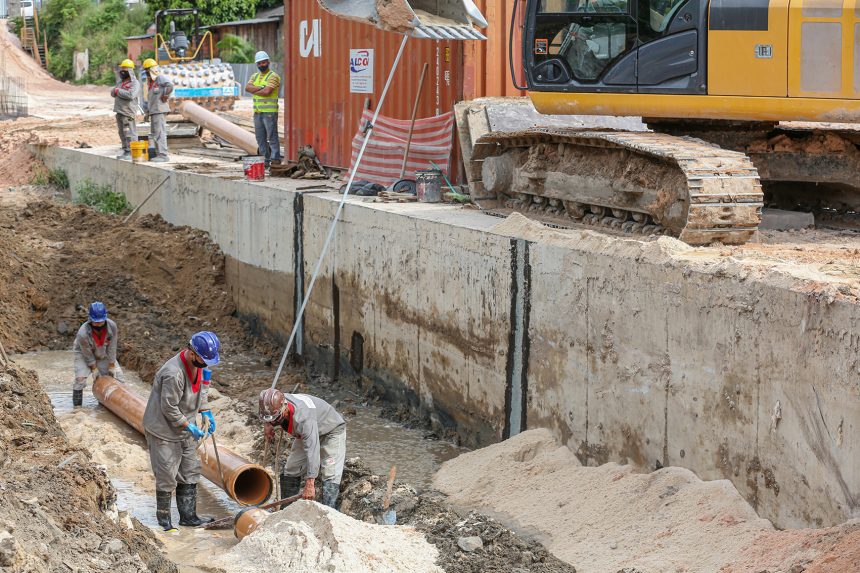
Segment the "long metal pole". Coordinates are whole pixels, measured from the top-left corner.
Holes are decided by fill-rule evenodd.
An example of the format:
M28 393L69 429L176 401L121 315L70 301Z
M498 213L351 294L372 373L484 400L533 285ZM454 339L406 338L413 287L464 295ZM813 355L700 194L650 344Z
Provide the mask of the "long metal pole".
M352 185L368 144L371 138L375 125L405 48L409 36L404 35L372 119L366 130L366 134L342 195L315 268L300 308L295 318L293 327L285 349L275 374L271 387L275 388L284 366L289 352L294 342L302 318L328 250L345 203L346 198Z
M420 101L424 83L429 64L425 62L423 66L418 86L418 90L416 96L412 112L410 125L407 138L406 146L402 163L399 179L403 179L406 171L409 153L411 147L418 108Z

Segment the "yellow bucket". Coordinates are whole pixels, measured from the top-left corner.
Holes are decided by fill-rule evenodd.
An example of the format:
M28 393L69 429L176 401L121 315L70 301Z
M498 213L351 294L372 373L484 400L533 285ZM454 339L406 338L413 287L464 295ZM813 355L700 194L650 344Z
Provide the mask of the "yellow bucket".
M145 141L130 142L132 162L143 162L148 161L148 143Z

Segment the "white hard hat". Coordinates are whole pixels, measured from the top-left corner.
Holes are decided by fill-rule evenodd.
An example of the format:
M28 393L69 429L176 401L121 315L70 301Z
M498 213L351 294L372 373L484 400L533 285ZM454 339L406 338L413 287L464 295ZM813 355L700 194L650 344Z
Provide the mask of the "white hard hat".
M259 63L261 61L270 59L268 54L264 51L258 51L255 56L255 63Z

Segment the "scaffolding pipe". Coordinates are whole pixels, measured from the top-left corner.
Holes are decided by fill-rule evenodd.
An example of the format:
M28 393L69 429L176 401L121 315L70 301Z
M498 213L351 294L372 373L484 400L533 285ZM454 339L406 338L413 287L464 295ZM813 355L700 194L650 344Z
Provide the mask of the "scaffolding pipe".
M249 462L222 445L219 449L220 459L224 474L224 482L223 487L212 440L206 440L204 446L205 451L201 456L202 475L214 484L223 489L233 499L243 505L257 505L266 501L273 493L273 480L266 470L260 466ZM99 376L93 384L93 393L99 402L139 432L144 435L143 418L146 406L146 401L110 376Z
M209 130L223 139L252 155L257 155L259 151L255 135L191 101L184 101L179 106L179 111L183 117L199 126Z

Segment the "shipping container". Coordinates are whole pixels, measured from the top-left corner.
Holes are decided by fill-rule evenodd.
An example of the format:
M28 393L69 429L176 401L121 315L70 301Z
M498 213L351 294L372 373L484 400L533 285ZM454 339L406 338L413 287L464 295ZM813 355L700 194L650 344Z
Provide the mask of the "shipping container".
M325 165L349 168L352 140L359 126L363 108L374 109L402 39L401 35L381 31L369 25L339 19L323 11L314 0L296 0L288 3L285 15L285 117L286 157L295 159L300 147L311 143ZM428 62L429 68L421 96L418 117L427 117L451 111L463 95L463 60L464 42L424 40L410 38L382 111L383 115L399 119L410 119L423 64Z
M467 100L488 96L517 96L526 94L515 88L511 73L509 54L509 41L514 0L476 0L477 5L488 21L489 27L483 31L487 37L487 41L479 42L475 41L465 42L464 61L464 76L463 96ZM518 10L519 14L514 27L514 40L512 48L513 62L518 84L525 85L522 66L521 29L525 0L520 0Z

